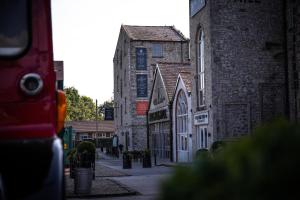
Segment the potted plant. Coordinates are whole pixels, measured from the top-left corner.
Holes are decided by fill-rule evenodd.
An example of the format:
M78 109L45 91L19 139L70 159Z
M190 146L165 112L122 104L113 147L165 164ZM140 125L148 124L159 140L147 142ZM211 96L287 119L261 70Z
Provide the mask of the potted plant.
M125 151L124 150L123 157L123 169L131 169L132 167L132 157L130 153L131 152Z
M150 168L152 167L151 162L151 153L149 149L146 149L143 153L143 168Z
M72 150L68 152L67 157L68 161L69 159L70 174L70 178L74 178L75 169L76 165L76 158L75 160L76 152L76 148L73 148Z
M80 143L77 147L76 154L76 165L75 174L74 189L76 194L89 194L91 191L92 184L93 174L95 163L95 151L96 149L94 143L86 141Z

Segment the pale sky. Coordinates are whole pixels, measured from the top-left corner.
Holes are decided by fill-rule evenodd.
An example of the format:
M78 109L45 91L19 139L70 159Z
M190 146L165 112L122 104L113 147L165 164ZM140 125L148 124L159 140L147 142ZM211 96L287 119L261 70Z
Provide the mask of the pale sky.
M91 97L93 100L98 99L99 104L113 97L113 58L121 24L132 25L173 25L183 33L187 37L189 37L189 19L188 0L89 0L52 0L52 20L53 28L54 60L64 60L64 83L66 87L73 86L78 89L80 94Z

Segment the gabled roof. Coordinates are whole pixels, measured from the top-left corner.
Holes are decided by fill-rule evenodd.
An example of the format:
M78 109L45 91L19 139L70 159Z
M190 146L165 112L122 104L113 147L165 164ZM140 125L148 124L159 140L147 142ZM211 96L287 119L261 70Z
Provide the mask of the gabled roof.
M188 78L189 75L187 75L192 73L192 69L191 68L190 63L158 63L158 68L160 72L163 79L164 85L165 85L167 94L170 101L172 100L175 92L177 80L180 73L183 76Z
M133 40L152 41L187 41L188 39L178 30L173 26L140 26L122 25L123 30L124 29L128 36L130 38Z
M180 75L186 87L188 92L192 92L192 86L193 76L191 72L181 72Z
M96 132L96 121L70 121L65 123L65 126L72 126L74 130L78 133L83 132L87 133L88 132ZM98 124L98 132L114 132L115 130L114 121L102 120L97 122Z

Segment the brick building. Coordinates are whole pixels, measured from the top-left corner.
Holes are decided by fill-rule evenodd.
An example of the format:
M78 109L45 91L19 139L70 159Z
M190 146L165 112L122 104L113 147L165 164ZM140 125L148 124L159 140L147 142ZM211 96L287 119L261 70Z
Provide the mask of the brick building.
M115 133L115 130L114 121L106 120L103 120L99 121L69 121L65 123L65 127L72 127L72 129L75 134L73 137L76 143L87 140L94 140L97 145L98 141L98 140L105 139L111 139Z
M183 36L183 34L172 26L134 26L122 25L120 31L118 40L113 61L114 63L114 90L115 112L115 118L116 132L119 137L119 142L123 144L126 149L145 149L147 146L147 130L146 121L147 117L146 112L148 108L149 97L155 68L157 62L187 62L189 59L189 40Z
M215 140L231 140L248 134L258 125L279 116L294 118L299 118L299 94L298 90L299 54L299 47L295 44L299 37L299 25L296 21L299 15L299 6L297 1L269 0L231 0L227 1L219 0L190 0L190 21L191 55L191 65L194 70L193 93L193 111L194 117L193 132L194 142L193 147L194 151L201 148L199 140L203 140L208 143L208 148Z

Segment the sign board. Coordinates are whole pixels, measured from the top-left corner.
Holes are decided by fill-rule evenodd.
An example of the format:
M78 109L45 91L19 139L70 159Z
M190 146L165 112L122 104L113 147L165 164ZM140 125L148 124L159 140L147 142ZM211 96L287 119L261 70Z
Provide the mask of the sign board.
M105 113L104 119L107 120L114 120L114 108L110 107L106 107L108 108L105 108L105 112L104 115Z
M208 124L208 111L207 111L205 112L204 112L194 115L194 125L203 125Z
M112 146L114 147L118 147L118 138L115 134L113 137Z
M136 69L139 70L147 70L147 49L145 48L136 48Z
M148 101L139 101L137 102L136 103L136 114L142 116L146 115L148 107Z
M149 122L152 122L161 120L165 120L169 119L169 117L167 109L163 109L158 111L150 113L149 114Z
M190 15L193 16L197 13L204 7L205 7L206 4L206 0L190 0Z
M148 93L147 80L147 74L137 74L136 78L137 90L137 97L148 97Z

